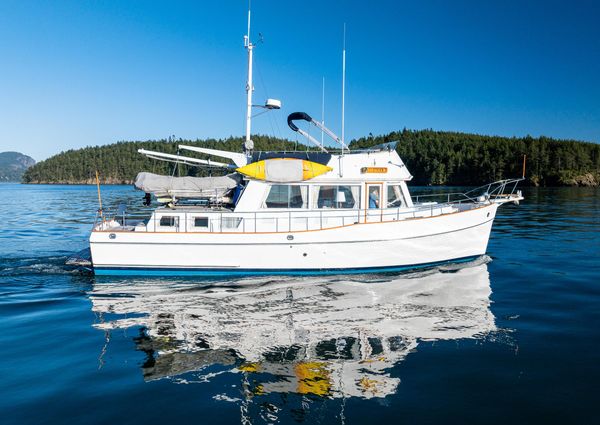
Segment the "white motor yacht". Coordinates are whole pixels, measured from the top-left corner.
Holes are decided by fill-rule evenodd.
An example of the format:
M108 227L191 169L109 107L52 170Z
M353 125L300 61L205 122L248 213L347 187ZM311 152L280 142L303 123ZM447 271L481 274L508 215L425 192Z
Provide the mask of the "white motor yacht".
M223 169L225 175L218 177L178 177L139 173L135 186L147 193L147 200L153 194L161 204L149 217L134 219L121 213L111 217L101 210L90 237L91 261L97 275L237 275L260 274L330 274L398 271L418 267L427 267L447 262L467 261L485 254L494 219L499 205L524 199L516 187L520 179L498 181L467 193L412 197L407 184L413 177L397 152L393 142L362 150L350 150L344 140L306 113L296 112L288 116L288 127L305 137L317 147L312 150L285 152L256 152L250 137L252 113L252 64L253 46L248 33L244 40L248 55L246 138L242 153L180 144L179 151L202 153L208 159L144 150L138 152L151 158L193 166ZM300 120L307 121L332 139L338 146L335 151L317 140L295 123ZM282 102L269 98L262 108L279 109Z

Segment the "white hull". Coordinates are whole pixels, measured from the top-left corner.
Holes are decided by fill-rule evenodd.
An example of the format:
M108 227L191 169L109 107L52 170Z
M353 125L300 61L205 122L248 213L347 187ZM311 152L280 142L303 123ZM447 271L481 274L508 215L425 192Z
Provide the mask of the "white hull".
M96 274L207 274L213 274L342 273L395 270L471 258L485 254L493 221L499 204L492 203L475 209L432 217L383 222L360 224L315 231L254 233L128 232L93 231L90 240L92 259Z

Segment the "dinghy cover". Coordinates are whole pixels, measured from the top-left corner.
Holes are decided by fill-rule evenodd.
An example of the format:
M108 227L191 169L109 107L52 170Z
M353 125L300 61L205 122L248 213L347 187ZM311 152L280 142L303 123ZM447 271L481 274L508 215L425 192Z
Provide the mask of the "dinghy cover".
M140 172L137 176L134 184L136 188L147 193L152 193L157 197L169 197L174 196L180 198L217 197L222 197L229 191L237 186L242 180L242 176L236 173L215 177L174 177L154 174L147 172Z

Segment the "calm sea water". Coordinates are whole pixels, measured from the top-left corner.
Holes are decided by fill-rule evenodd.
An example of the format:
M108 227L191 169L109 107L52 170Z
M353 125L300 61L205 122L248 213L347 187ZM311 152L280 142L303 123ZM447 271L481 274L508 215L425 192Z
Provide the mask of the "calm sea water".
M600 423L597 410L600 363L600 193L598 189L524 189L526 200L519 206L502 206L495 222L487 256L465 265L394 275L338 276L323 278L259 278L231 280L100 278L69 270L63 265L67 256L83 248L98 205L94 186L29 186L2 184L0 188L0 420L4 424L299 423ZM140 205L142 196L129 187L103 187L104 203Z

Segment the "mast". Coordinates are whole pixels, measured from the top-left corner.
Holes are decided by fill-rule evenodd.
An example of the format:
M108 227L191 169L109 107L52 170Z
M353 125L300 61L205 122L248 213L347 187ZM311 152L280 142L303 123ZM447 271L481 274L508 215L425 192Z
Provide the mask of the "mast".
M251 125L253 81L252 69L253 55L253 50L254 46L250 40L250 29L251 17L250 2L249 0L247 35L244 36L244 46L248 52L248 66L246 90L247 96L246 125L246 133L244 147L244 151L251 151L253 148L253 143L251 140Z
M345 143L345 79L346 57L346 50L345 46L346 36L346 25L344 22L343 31L343 41L342 64L342 101L341 134L341 139L342 143ZM342 156L343 154L343 148L342 150Z
M342 63L342 98L341 121L341 143L342 147L341 154L339 158L339 176L343 178L343 163L345 140L345 79L346 57L346 51L345 47L346 37L346 23L344 23L343 30L343 40Z

